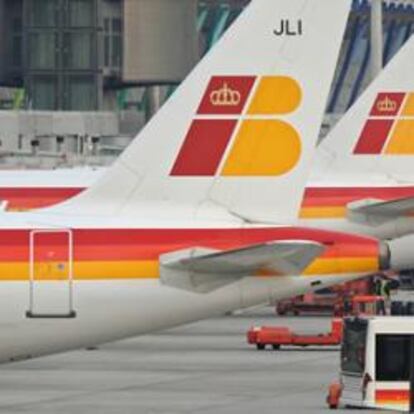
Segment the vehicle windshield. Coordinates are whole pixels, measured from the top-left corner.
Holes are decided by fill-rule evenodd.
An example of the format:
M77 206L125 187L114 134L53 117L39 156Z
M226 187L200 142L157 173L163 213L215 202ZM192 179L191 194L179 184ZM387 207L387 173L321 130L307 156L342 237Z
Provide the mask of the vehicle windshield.
M365 354L367 330L368 324L366 320L358 319L346 319L344 326L344 335L341 350L341 371L343 372L362 375L365 367Z

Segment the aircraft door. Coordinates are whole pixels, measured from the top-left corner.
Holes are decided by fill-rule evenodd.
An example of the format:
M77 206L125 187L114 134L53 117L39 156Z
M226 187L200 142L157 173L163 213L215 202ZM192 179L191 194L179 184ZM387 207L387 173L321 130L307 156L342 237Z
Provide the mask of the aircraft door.
M76 317L73 301L73 238L72 231L66 229L50 230L31 230L29 244L29 308L26 313L27 318L71 318Z

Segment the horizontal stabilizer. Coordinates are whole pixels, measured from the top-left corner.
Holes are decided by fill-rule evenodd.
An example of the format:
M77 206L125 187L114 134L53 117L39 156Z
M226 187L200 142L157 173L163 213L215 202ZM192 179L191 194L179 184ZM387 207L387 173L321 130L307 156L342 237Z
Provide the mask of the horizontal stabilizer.
M254 275L261 271L275 275L299 275L314 259L322 254L325 249L324 245L318 243L306 241L292 241L277 241L260 244L233 250L220 251L198 247L165 254L160 257L161 275L161 281L166 285L200 293L207 293L245 277Z
M361 200L348 204L347 209L347 216L349 220L361 223L361 222L371 224L380 224L403 216L407 216L414 213L414 197L403 198L389 201L385 201L374 199L369 199Z

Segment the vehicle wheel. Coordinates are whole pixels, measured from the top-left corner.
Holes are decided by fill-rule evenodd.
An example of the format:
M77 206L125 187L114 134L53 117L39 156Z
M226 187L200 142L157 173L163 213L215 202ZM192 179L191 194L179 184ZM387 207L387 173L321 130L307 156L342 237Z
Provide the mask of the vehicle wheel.
M258 343L257 345L256 345L258 350L264 350L265 349L265 345L263 344Z
M281 346L279 345L281 344L273 344L272 346L273 350L279 350Z

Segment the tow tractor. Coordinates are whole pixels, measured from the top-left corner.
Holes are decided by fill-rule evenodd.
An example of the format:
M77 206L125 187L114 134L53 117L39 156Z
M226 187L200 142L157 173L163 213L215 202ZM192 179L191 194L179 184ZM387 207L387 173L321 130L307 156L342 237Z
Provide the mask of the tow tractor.
M255 344L258 350L263 350L267 345L271 345L274 350L278 350L283 345L306 347L311 345L326 346L339 345L342 338L342 319L338 318L333 318L331 325L331 330L329 333L313 335L297 334L287 327L254 327L249 330L247 334L247 339L249 344Z
M340 404L346 406L362 408L371 408L409 411L410 391L409 381L410 377L410 366L413 365L410 356L411 342L414 338L414 325L411 317L405 316L375 316L377 317L350 318L344 319L344 328L341 352L340 375L340 380L330 385L327 401L330 408L338 408Z
M331 324L331 328L330 332L317 334L302 334L293 332L289 327L268 326L256 327L252 327L247 333L247 342L256 346L258 350L264 350L267 346L271 346L274 350L278 350L283 346L296 346L300 347L315 346L331 346L340 345L342 338L343 322L342 318L333 318ZM356 296L350 301L346 307L348 314L353 315L373 315L378 314L380 310L384 309L384 301L382 297L376 296L360 295L362 296Z

